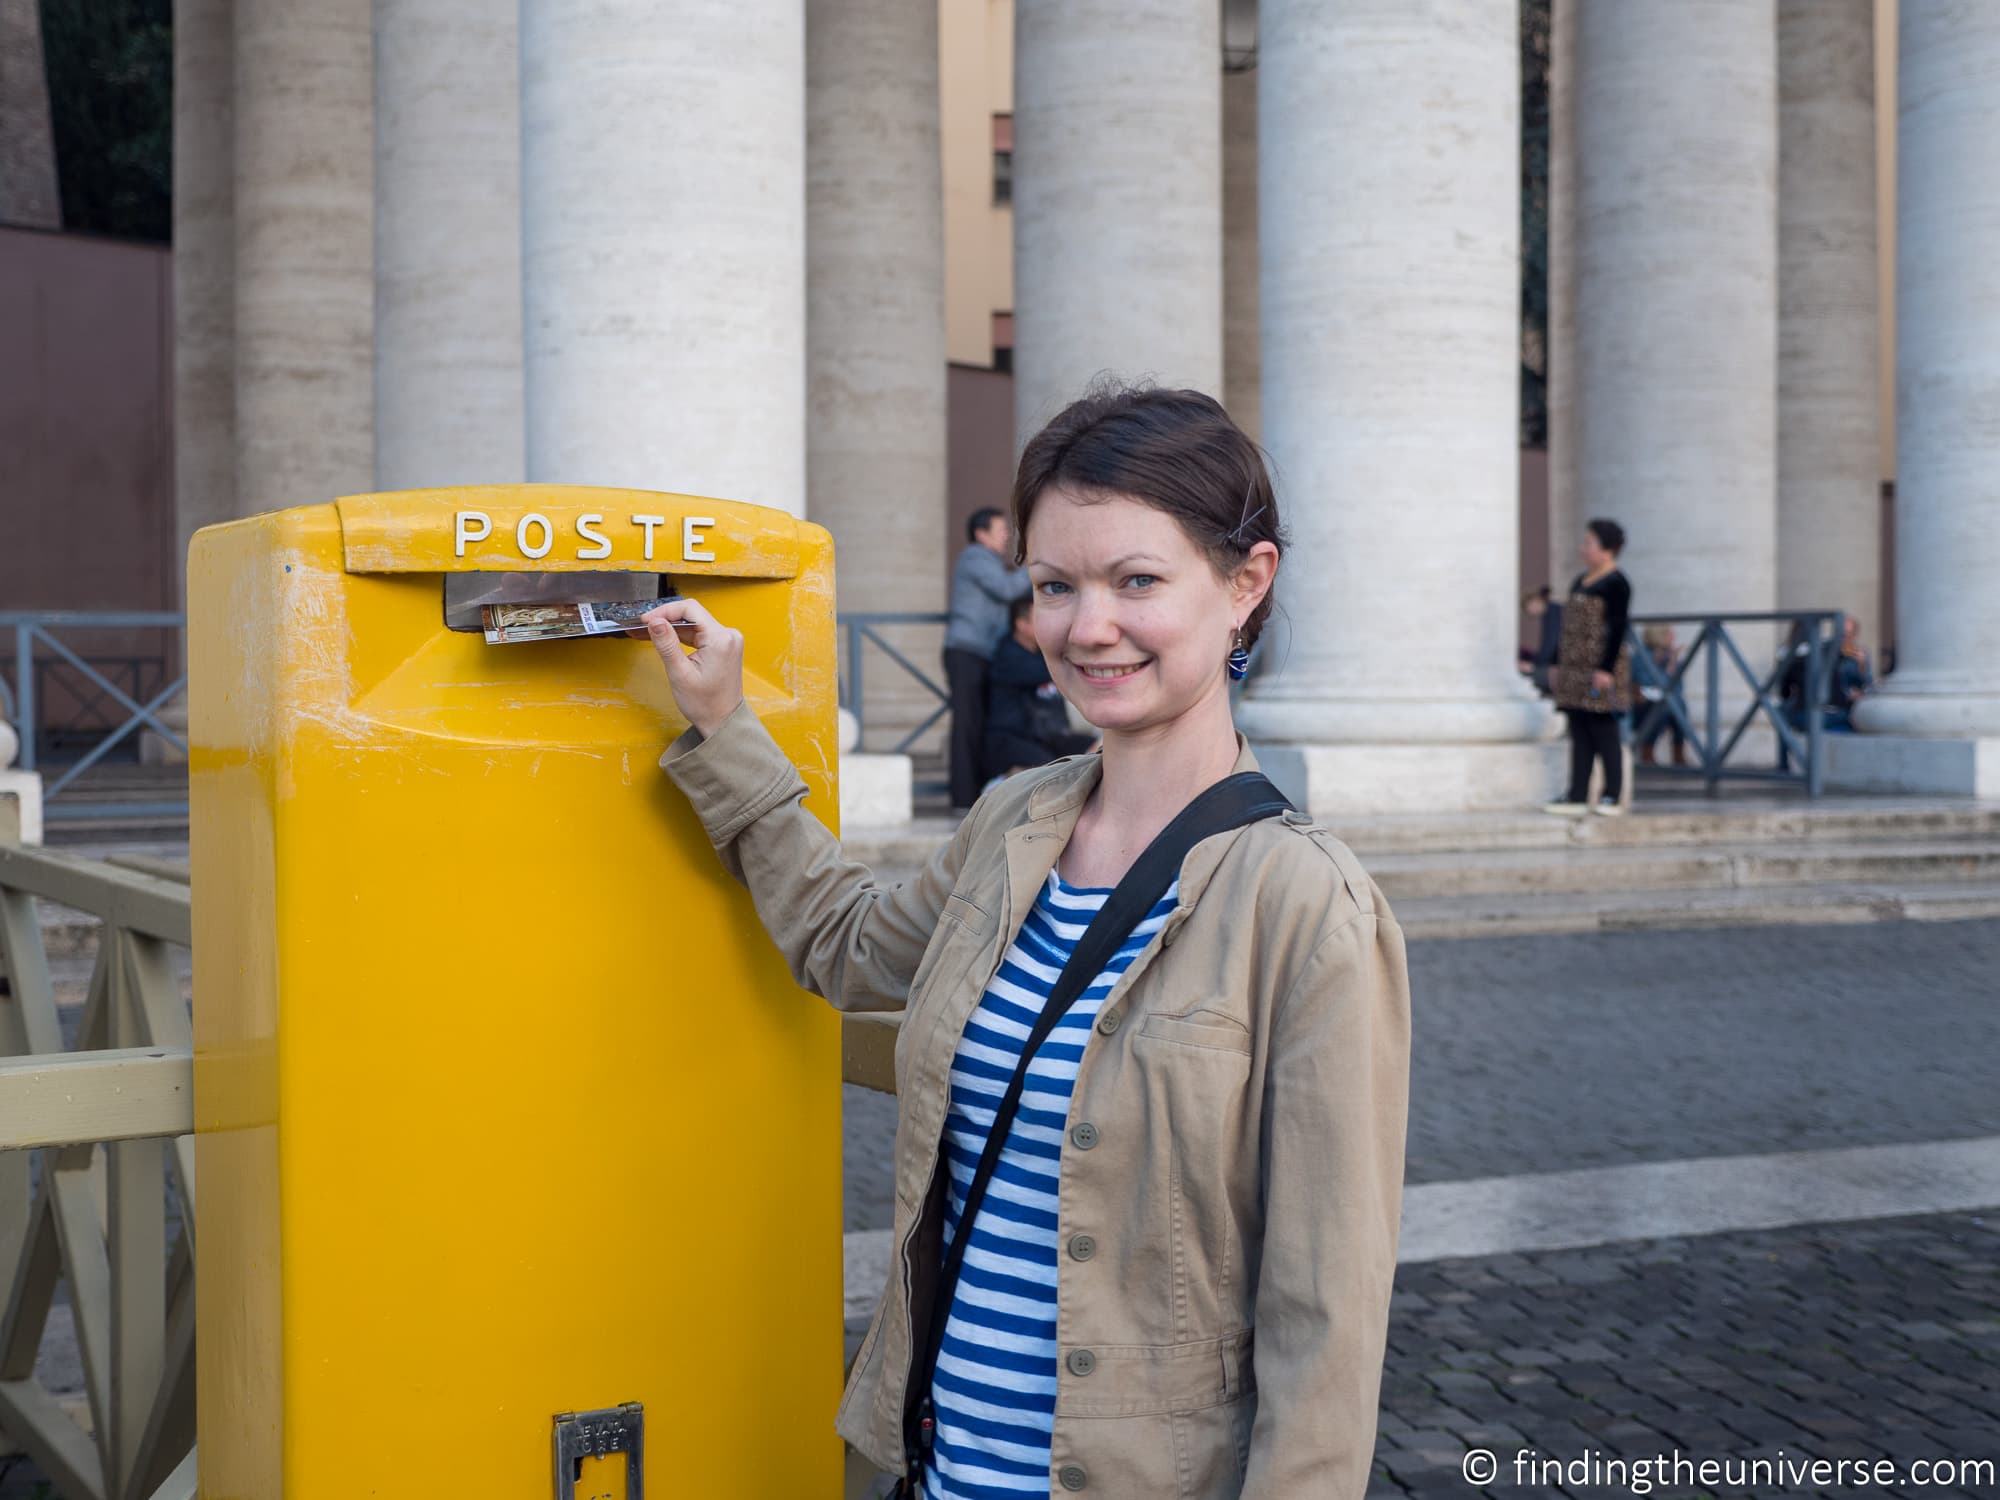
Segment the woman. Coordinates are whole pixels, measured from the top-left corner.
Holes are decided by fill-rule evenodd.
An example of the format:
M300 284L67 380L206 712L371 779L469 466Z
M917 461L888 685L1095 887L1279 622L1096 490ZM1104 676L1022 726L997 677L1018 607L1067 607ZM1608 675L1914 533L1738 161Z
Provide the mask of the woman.
M1623 772L1619 719L1631 709L1632 693L1629 652L1626 642L1632 588L1616 564L1625 540L1623 529L1613 521L1593 518L1587 525L1580 551L1586 569L1572 582L1565 608L1555 676L1555 704L1567 714L1571 749L1571 776L1565 799L1545 806L1547 812L1563 816L1616 815L1622 812ZM1593 761L1604 767L1600 799L1593 808L1588 799Z
M1406 1115L1409 1020L1403 938L1385 902L1344 845L1301 813L1250 824L1195 844L1173 883L1034 1056L1028 1090L973 1225L930 1388L914 1390L940 1271L1000 1091L1051 983L1090 917L1152 839L1201 791L1256 762L1231 719L1226 672L1263 626L1283 543L1272 489L1256 449L1212 399L1192 392L1142 389L1099 392L1067 408L1024 449L1012 500L1015 546L1034 583L1033 632L1057 685L1103 733L1102 750L1024 772L989 789L918 877L881 889L800 804L804 784L741 698L741 636L686 599L647 616L689 729L662 757L802 983L843 1009L904 1009L897 1059L895 1263L835 1421L854 1447L930 1500L1078 1491L1116 1498L1362 1496L1368 1479L1397 1238ZM674 639L675 624L693 625L692 655Z

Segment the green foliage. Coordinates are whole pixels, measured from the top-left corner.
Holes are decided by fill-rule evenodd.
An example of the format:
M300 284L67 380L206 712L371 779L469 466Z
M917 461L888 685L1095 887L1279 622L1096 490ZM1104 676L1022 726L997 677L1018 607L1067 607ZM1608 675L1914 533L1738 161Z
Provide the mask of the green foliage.
M64 229L155 241L171 240L172 56L172 0L41 0L41 19Z
M1547 440L1548 213L1549 209L1550 114L1549 81L1552 47L1551 0L1520 0L1521 105L1521 332L1520 429L1522 446L1545 447Z

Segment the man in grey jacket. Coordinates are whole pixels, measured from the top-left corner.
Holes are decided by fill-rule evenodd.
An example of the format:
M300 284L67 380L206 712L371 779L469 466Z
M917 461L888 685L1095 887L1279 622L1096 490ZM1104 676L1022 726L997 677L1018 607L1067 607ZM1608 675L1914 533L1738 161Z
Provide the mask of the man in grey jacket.
M949 760L951 805L958 814L970 809L985 778L981 764L988 668L997 645L1010 631L1010 602L1030 593L1029 575L1009 563L1012 546L1010 522L1002 511L989 506L976 511L968 521L968 543L954 564L949 603L949 617L943 653L952 717Z

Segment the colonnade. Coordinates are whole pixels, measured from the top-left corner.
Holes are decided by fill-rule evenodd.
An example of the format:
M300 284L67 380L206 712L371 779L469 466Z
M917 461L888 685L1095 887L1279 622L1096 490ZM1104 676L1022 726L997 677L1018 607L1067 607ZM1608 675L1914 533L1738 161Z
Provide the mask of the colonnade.
M893 0L325 0L308 15L274 0L182 0L176 19L176 254L182 524L362 488L524 477L708 491L806 513L835 531L846 607L939 608L945 429L936 12ZM1516 678L1519 45L1515 0L1260 0L1253 68L1226 73L1216 0L1016 0L1014 151L1016 428L1024 436L1102 369L1223 392L1270 450L1294 544L1281 589L1286 648L1243 701L1242 724L1321 811L1521 804L1548 789L1547 716ZM1871 0L1681 0L1669 6L1556 3L1550 336L1553 506L1561 583L1581 518L1615 513L1633 536L1632 568L1649 610L1837 605L1879 620ZM2000 108L1978 84L2000 75L2000 8L1904 5L1901 26L1899 668L1862 720L1871 730L2000 734L2000 463Z

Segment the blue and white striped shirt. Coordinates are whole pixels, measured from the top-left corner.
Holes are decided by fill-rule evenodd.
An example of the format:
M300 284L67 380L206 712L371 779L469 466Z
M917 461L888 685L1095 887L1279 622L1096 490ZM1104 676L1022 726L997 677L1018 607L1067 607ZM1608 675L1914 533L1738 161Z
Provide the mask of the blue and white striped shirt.
M1049 1495L1052 1427L1057 1385L1058 1172L1071 1095L1086 1041L1102 1000L1177 904L1176 880L1038 1048L994 1175L975 1220L932 1384L935 1447L923 1475L925 1500L998 1500ZM964 1198L1027 1037L1075 945L1111 890L1069 886L1053 871L967 1024L953 1062L943 1145L950 1174L944 1231L947 1249L956 1239Z

